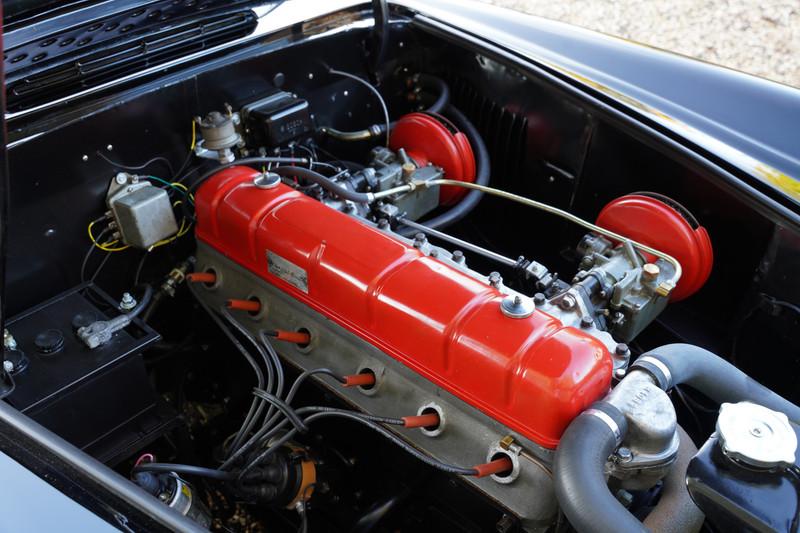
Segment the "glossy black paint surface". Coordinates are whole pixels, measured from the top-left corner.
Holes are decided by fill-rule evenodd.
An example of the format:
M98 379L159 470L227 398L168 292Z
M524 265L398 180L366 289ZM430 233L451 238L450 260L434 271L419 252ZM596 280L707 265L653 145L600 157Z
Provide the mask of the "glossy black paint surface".
M800 119L800 90L735 71L564 24L526 15L476 2L460 2L453 0L430 2L403 0L398 3L426 14L458 30L473 34L522 56L590 91L621 104L681 136L705 153L720 159L741 172L743 179L779 187L796 205L800 199L800 136L793 134Z

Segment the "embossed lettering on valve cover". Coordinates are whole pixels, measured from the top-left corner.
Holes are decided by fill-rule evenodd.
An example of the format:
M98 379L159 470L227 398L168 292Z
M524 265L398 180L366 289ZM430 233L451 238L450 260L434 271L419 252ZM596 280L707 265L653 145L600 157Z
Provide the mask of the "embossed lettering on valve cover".
M197 238L305 305L317 311L422 376L506 426L542 446L554 449L570 420L609 390L613 360L602 341L539 310L523 318L508 318L500 309L504 295L496 288L478 280L363 222L282 184L269 190L249 186L258 171L243 167L233 167L219 172L200 187L196 196ZM235 299L241 294L224 294Z

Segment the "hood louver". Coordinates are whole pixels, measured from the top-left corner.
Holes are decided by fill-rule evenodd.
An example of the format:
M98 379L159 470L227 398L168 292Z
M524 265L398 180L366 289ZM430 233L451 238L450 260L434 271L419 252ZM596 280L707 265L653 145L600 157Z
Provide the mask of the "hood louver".
M21 111L119 78L211 47L249 35L254 31L258 20L252 11L220 14L206 13L202 19L171 20L166 24L163 12L156 10L149 13L138 10L122 16L153 21L152 13L158 13L158 28L147 25L138 28L129 21L126 26L116 19L96 23L5 51L7 110L11 112Z

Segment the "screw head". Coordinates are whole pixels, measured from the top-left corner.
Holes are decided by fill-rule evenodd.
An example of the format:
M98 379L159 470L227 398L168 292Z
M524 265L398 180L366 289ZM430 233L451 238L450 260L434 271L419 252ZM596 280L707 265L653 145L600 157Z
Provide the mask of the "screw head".
M590 328L594 324L594 320L588 315L583 315L581 318L580 324L582 328L586 329Z
M89 156L85 154L82 157L82 161L86 162L87 161L89 160Z
M630 462L633 458L633 453L629 448L625 447L620 447L617 452L617 456L621 462Z
M538 292L534 294L533 300L535 305L537 306L541 306L545 304L546 302L546 298L544 294L540 292Z
M616 379L620 380L624 378L627 373L625 369L623 368L619 368L614 371L614 375Z
M108 152L113 150L113 146L112 144L108 144L106 148Z
M8 360L3 360L3 365L5 372L10 373L14 372L14 365L12 361Z
M489 274L488 279L490 285L494 287L498 287L502 281L502 278L499 272L494 271Z
M629 349L626 343L618 343L615 348L615 354L618 355L625 355L629 353Z

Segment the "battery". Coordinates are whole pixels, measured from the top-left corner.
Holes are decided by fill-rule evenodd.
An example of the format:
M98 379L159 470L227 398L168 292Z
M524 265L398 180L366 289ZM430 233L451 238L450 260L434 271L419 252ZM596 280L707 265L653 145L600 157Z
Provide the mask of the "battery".
M5 325L18 344L13 354L6 352L6 359L13 355L15 360L23 363L12 373L16 388L6 400L34 420L101 461L114 464L171 429L177 421L176 413L158 398L149 381L141 352L160 339L160 335L136 317L128 327L115 333L109 342L91 350L77 336L76 329L98 320L107 320L119 314L115 301L94 285L86 284L67 291L9 320Z

